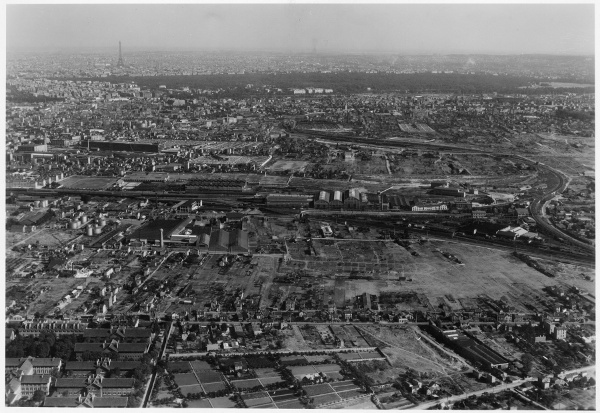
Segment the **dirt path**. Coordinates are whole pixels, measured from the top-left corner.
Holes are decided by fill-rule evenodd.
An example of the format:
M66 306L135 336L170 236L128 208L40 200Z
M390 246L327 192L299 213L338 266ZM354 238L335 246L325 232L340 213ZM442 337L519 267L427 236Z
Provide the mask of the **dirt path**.
M431 345L435 347L439 350L446 354L453 359L460 361L463 365L468 366L468 365L465 359L445 349L437 343L427 336L422 333L418 330L418 327L412 327L413 332L417 335L424 339Z
M434 361L415 353L394 345L388 342L366 330L357 326L355 327L359 330L369 335L390 347L405 353L409 354L413 357L425 360L428 363L438 367L439 369L438 371L444 375L449 375L444 366Z

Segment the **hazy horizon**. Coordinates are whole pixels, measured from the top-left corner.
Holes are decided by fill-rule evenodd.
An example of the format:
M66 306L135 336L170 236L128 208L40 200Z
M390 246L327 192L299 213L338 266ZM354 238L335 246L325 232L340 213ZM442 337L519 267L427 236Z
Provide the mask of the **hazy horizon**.
M118 42L122 40L124 52L198 52L202 51L255 52L268 52L288 54L371 54L438 55L461 54L512 55L527 54L572 55L594 55L594 4L294 4L175 4L171 5L151 4L57 5L7 5L7 51L109 52L118 50Z

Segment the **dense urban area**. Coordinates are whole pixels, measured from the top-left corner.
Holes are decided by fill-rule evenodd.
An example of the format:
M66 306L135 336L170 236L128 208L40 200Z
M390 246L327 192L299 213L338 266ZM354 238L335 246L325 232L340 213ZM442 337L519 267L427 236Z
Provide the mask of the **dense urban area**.
M5 402L6 406L89 407L278 408L595 410L595 104L593 57L527 55L369 56L365 55L127 52L121 53L8 53L6 87L6 277Z

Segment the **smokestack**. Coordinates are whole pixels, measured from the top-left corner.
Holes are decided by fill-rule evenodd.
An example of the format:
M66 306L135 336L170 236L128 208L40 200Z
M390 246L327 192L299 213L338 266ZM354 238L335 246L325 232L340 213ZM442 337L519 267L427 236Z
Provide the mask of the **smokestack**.
M160 247L163 248L164 248L164 231L161 227L160 232Z

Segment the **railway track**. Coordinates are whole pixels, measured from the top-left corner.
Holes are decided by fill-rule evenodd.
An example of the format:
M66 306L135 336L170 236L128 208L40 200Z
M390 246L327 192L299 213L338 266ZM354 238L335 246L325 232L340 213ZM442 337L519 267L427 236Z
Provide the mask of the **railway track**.
M496 153L479 149L444 144L426 143L391 141L376 139L372 139L348 136L332 136L325 133L314 133L322 140L330 140L336 142L340 142L371 145L371 146L394 147L405 147L426 148L432 150L455 151L460 151L498 156L509 156L520 159L522 162L535 166L552 174L558 179L558 183L554 187L547 190L542 197L533 201L530 207L532 217L536 222L541 230L548 234L561 239L566 243L577 247L583 249L589 253L595 254L595 246L576 239L555 227L545 220L542 213L542 209L547 201L551 200L555 195L563 192L569 184L569 180L564 173L556 169L530 159L524 156L511 153Z

